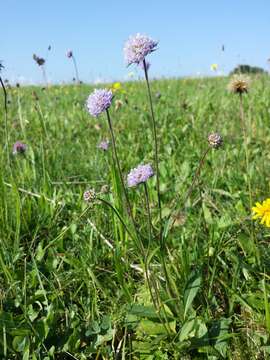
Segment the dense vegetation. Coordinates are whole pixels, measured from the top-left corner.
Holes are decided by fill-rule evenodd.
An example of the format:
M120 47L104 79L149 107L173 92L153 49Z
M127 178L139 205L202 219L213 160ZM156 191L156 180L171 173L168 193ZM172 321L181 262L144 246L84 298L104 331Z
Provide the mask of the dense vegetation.
M228 78L159 80L151 82L159 145L162 212L165 245L161 246L158 237L159 220L155 176L147 182L153 227L151 241L148 246L148 228L143 186L128 190L133 212L147 255L143 256L124 224L128 222L111 147L106 152L97 147L101 140L110 138L105 115L95 120L85 110L85 101L92 88L85 85L68 86L8 88L8 108L5 132L5 110L1 107L2 128L0 199L0 357L4 359L229 359L267 359L270 352L269 338L270 324L269 302L270 284L270 266L269 230L251 219L251 205L269 196L270 153L270 82L268 76L253 78L249 92L242 96L247 136L244 140L239 111L239 95L227 92ZM145 82L131 82L116 86L114 102L110 110L122 170L125 175L140 163L154 163L153 142ZM222 134L223 147L209 150L193 190L186 196L201 158L208 147L207 136L212 131ZM99 199L89 204L83 200L84 191L94 188ZM12 145L19 140L28 146L24 153L12 154Z
M266 74L266 72L263 68L255 66L240 64L242 65L239 65L232 70L231 74L237 74L241 73L242 74Z

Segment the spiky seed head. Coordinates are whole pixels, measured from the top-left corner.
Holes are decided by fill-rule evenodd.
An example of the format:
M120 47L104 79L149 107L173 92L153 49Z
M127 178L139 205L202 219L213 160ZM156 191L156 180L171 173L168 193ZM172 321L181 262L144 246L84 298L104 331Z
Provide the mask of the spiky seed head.
M217 149L222 146L223 142L223 140L220 134L216 133L211 133L210 135L209 133L208 140L209 146L215 149Z
M94 189L90 189L86 191L85 191L83 196L85 201L88 202L94 202L94 201L96 198L96 193Z
M238 94L242 95L240 94L248 93L250 86L250 78L242 74L235 74L231 79L228 85L228 91Z

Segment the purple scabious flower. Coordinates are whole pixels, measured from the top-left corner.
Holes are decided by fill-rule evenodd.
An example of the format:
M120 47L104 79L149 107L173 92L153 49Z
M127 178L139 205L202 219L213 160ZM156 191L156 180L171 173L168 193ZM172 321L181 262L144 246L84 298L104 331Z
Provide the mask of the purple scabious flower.
M131 170L127 177L128 188L129 187L133 187L145 182L151 177L154 175L154 172L151 165L149 164L145 164L147 165L140 165L135 168Z
M26 153L25 152L27 148L27 145L19 141L17 141L13 146L13 155L20 154Z
M68 50L66 54L67 57L70 58L74 55L73 54L72 50Z
M99 143L98 148L105 151L106 151L108 150L110 142L107 140L103 140Z
M87 108L89 112L93 117L97 117L103 112L109 108L111 104L113 96L113 94L111 90L103 89L95 89L93 93L89 95L89 96L86 103Z
M141 35L139 33L135 35L130 37L127 41L124 47L124 52L125 60L128 66L132 64L137 64L137 65L143 62L146 56L155 51L157 46L158 42L152 39L145 35Z

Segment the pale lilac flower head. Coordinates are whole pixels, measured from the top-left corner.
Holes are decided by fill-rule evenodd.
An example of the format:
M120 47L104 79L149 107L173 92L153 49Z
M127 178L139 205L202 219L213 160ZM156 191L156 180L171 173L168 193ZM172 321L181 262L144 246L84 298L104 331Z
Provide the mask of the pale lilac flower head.
M70 58L74 55L73 54L72 50L68 50L66 54L67 57Z
M25 152L27 148L27 145L19 141L17 141L13 146L13 155L20 154L26 153Z
M152 39L145 35L141 35L139 33L135 35L130 37L125 44L124 49L124 54L127 65L135 64L139 64L144 61L145 57L154 51L155 51L157 46L158 42Z
M129 187L133 187L145 182L151 177L154 175L154 172L150 164L145 164L147 165L140 165L135 168L131 170L127 177L128 188Z
M108 150L110 142L107 140L103 140L99 143L98 148L105 151L106 151Z
M113 95L112 91L107 89L95 89L93 93L88 97L86 104L88 110L90 114L94 117L98 117L99 115L110 107L112 101Z

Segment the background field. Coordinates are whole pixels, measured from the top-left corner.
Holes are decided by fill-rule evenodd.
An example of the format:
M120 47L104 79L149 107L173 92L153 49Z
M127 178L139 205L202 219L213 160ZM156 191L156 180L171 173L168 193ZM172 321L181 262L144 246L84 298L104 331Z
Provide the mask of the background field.
M142 258L114 212L99 201L87 209L82 194L91 187L100 192L102 185L110 185L111 192L99 195L113 204L122 212L117 179L112 164L112 148L105 152L97 148L100 140L110 138L105 117L91 119L84 106L91 89L88 85L70 86L8 88L8 149L6 145L4 109L1 105L2 128L0 199L0 357L11 359L249 359L267 359L270 353L269 340L270 320L268 296L270 290L269 275L269 231L251 220L250 195L253 203L269 197L270 145L270 86L269 76L253 78L250 92L244 96L244 104L250 165L246 167L244 142L239 115L239 97L226 91L229 78L168 80L158 80L151 83L158 128L163 216L165 223L172 210L175 222L166 239L166 262L171 280L170 289L164 280L160 265L158 241L150 243L153 284L162 300L163 313L158 315L152 304L146 284ZM111 112L123 174L140 163L153 162L153 146L145 82L124 83L116 93ZM190 185L200 159L207 146L207 136L212 131L218 131L224 138L223 148L209 152L195 188L187 202L183 204L184 197ZM128 190L141 233L147 238L143 188ZM155 178L148 181L154 228L158 221ZM19 139L29 146L25 154L12 155L12 146ZM116 99L122 100L122 107L115 109ZM251 195L248 188L248 176L251 180Z

